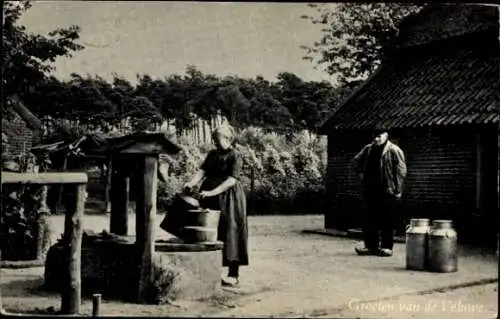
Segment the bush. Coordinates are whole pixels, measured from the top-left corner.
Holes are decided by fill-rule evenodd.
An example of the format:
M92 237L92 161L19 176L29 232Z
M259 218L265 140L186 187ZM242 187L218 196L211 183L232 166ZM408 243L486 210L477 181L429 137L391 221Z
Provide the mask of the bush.
M52 230L50 229L45 214L38 211L38 198L40 191L40 186L9 186L3 187L2 198L2 215L0 218L0 238L2 255L2 259L11 261L34 260L37 258L37 251L40 246L42 259L50 246L51 234Z
M2 253L2 260L7 261L25 261L34 260L38 258L43 259L50 245L51 235L52 230L50 228L44 212L39 210L40 206L40 201L43 187L39 185L2 185L2 213L0 217L0 249ZM38 161L33 154L27 153L21 156L14 156L6 150L2 149L2 170L9 170L19 172L33 172L38 165L42 166L46 164L42 159ZM3 138L3 142L8 144L8 140ZM37 256L38 250L42 256Z
M248 213L263 214L291 214L320 213L325 194L325 188L324 177L326 173L327 160L326 151L326 141L315 136L306 131L295 134L290 138L274 133L266 133L258 128L250 127L239 132L236 138L235 148L241 153L243 160L243 166L242 183L246 191L250 209ZM174 194L182 189L183 184L195 174L211 147L210 145L198 145L186 138L180 139L172 138L184 148L175 158L169 158L169 183L159 183L159 207L164 208L169 204ZM254 187L252 191L252 176Z
M175 284L177 276L179 276L179 271L171 268L169 269L165 269L155 264L153 266L152 282L147 286L147 301L153 304L157 305L161 305L166 304L172 301L176 297Z

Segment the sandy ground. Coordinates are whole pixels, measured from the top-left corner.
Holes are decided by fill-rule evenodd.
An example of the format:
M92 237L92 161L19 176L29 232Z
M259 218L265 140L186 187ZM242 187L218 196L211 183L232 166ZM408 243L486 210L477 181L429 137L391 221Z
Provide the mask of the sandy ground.
M396 244L394 256L389 258L355 256L353 250L356 240L321 235L305 234L301 230L323 227L323 216L250 216L249 220L250 230L250 266L241 269L242 286L237 289L225 290L219 295L204 301L178 301L176 305L155 306L130 304L103 299L102 315L167 316L280 317L391 318L496 318L497 306L497 259L495 255L470 248L461 248L458 273L440 274L404 270L404 244ZM28 312L49 307L60 308L60 296L53 294L43 293L38 288L43 282L43 267L26 269L2 269L2 296L5 309L14 312ZM83 227L98 232L109 227L108 216L86 215ZM51 219L55 232L54 239L60 236L63 228L63 217L56 216ZM82 305L82 314L91 314L91 300L84 299ZM133 234L135 219L131 214L129 230ZM158 228L157 237L169 236ZM157 224L164 216L158 215ZM452 289L459 285L471 286Z

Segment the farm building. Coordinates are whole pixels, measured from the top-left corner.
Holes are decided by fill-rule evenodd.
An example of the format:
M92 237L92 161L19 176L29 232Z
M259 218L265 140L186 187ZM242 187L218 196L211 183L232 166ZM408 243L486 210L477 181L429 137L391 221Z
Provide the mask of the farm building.
M9 100L12 112L8 116L3 116L2 121L2 136L7 138L8 149L4 149L6 145L2 142L3 151L7 151L11 156L21 156L29 152L32 146L40 143L42 137L43 131L42 123L22 102L19 97L14 97Z
M359 214L363 207L360 182L354 172L352 161L355 154L371 140L371 129L380 125L389 129L391 140L400 146L405 153L408 172L403 192L402 209L397 233L404 234L404 227L410 218L453 219L460 240L495 244L496 240L498 210L499 132L500 53L499 48L499 9L495 6L471 5L429 5L416 14L402 22L399 35L391 47L391 53L369 79L362 84L321 126L320 133L328 136L327 197L331 200L325 214L325 228L342 230L355 229L361 227Z

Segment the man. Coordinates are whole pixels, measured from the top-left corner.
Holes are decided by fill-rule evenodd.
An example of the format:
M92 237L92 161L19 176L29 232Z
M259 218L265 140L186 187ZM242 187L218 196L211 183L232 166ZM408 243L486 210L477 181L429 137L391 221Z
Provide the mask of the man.
M365 146L354 158L356 172L362 181L363 187L363 193L366 204L366 210L363 222L363 234L364 248L357 247L355 251L360 255L392 256L393 252L393 243L394 227L396 216L396 209L401 199L403 184L407 171L404 153L398 146L388 140L388 132L384 129L378 129L374 131L374 138L372 143ZM378 238L381 234L381 240Z

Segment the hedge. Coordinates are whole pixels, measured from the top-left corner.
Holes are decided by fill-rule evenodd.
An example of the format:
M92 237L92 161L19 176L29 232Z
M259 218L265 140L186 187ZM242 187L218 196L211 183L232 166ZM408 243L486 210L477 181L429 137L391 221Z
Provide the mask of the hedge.
M249 210L249 214L319 214L323 208L325 192L325 180L327 162L326 149L326 138L320 138L306 131L301 132L289 137L275 133L267 133L258 128L250 127L240 131L235 141L235 147L243 157L243 167L242 182L246 191ZM165 208L176 193L181 191L183 184L193 176L208 152L213 146L205 144L197 144L188 138L177 138L171 135L171 139L181 145L182 149L181 153L174 157L168 157L164 159L169 165L169 183L159 183L158 204L160 209ZM252 176L254 187L252 191Z

